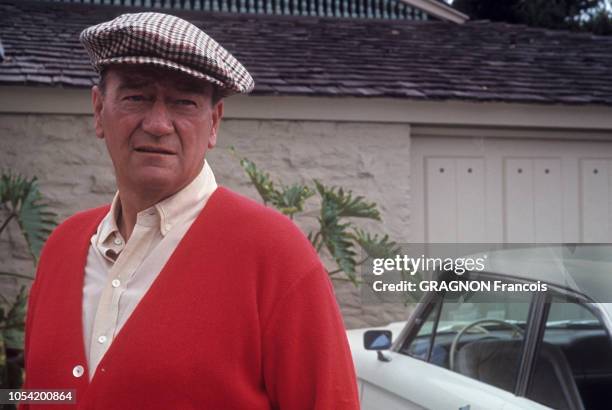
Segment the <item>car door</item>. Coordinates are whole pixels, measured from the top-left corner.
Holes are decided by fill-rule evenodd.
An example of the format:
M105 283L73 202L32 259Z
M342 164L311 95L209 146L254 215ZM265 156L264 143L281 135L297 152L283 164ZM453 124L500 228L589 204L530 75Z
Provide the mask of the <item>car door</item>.
M378 362L364 378L361 408L367 410L447 409L480 410L488 410L501 409L504 404L504 400L496 389L442 368L397 352L388 352L390 362Z

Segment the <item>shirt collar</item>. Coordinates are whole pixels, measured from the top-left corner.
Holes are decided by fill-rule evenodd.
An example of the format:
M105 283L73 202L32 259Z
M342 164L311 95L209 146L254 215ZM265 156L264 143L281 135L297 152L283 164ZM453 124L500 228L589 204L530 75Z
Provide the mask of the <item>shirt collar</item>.
M172 228L176 224L189 219L195 219L200 208L197 206L207 199L217 187L216 181L213 173L206 160L198 176L185 187L173 195L161 201L147 210L139 212L138 216L154 208L159 218L159 226L161 234L165 236Z
M207 161L205 161L200 173L185 187L173 195L142 211L137 214L137 224L149 226L158 226L162 236L166 235L176 224L196 217L200 209L199 204L210 196L217 187L216 179ZM110 210L100 224L96 238L97 245L104 253L111 248L122 247L123 243L117 224L117 219L121 210L120 194L117 190L114 196Z
M113 259L109 253L118 254L123 247L123 240L121 236L116 222L120 211L120 204L119 193L116 192L112 201L110 210L100 223L97 233L93 236L91 241L93 245L97 247L103 255L107 258Z

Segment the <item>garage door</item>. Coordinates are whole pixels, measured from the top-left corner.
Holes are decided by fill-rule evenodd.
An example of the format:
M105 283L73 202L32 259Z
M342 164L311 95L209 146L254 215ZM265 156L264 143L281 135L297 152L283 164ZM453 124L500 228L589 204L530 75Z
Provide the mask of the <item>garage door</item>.
M417 242L527 242L548 243L571 242L612 242L612 142L589 141L479 138L455 138L413 137L411 153L412 209L411 227L413 240Z

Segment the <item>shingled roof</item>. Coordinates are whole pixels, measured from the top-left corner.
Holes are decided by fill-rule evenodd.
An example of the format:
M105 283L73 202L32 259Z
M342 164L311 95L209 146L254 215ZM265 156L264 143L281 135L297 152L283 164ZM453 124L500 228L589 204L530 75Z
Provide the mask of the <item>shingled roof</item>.
M176 14L203 28L239 58L254 76L256 82L255 95L293 95L387 97L433 100L460 100L612 105L612 38L489 22L469 22L461 25L444 22L422 21L359 20L284 16L258 16L239 14L181 12ZM115 7L1 0L0 5L0 38L5 48L5 59L0 65L0 85L37 85L75 87L90 87L97 79L78 40L78 33L87 26L110 19L127 10Z

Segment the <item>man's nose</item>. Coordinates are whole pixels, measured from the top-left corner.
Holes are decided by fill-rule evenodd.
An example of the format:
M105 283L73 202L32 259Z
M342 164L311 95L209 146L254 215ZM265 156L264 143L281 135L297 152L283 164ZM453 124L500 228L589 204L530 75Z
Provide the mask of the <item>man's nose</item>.
M156 100L148 111L142 123L142 127L144 131L155 136L163 136L171 133L174 131L174 127L171 115L163 101Z

